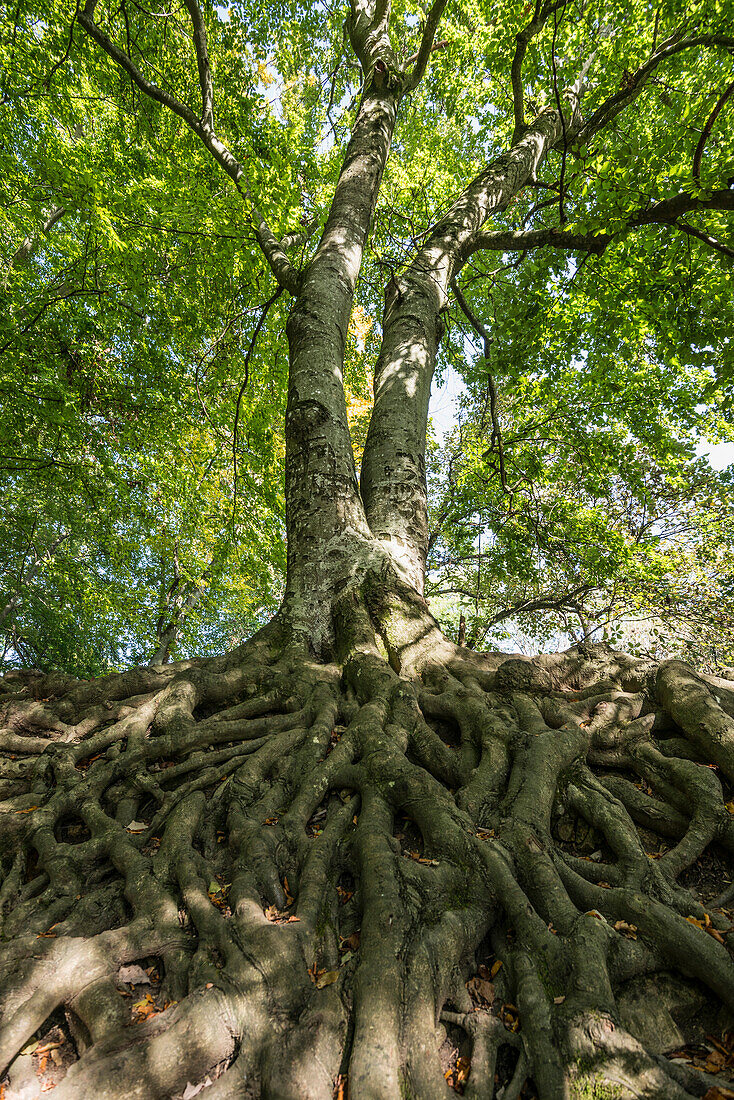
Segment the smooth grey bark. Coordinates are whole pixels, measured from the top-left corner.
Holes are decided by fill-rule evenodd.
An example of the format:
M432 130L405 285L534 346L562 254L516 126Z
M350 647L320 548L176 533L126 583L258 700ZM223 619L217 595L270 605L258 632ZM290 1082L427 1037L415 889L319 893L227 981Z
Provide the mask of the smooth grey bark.
M362 100L321 241L304 275L287 324L290 353L289 389L286 416L286 519L288 534L288 596L309 603L323 599L324 586L318 578L328 567L328 544L347 530L363 540L370 536L358 488L342 378L343 361L355 287L396 120L399 90L387 87L368 91Z
M517 144L478 174L433 231L428 240L404 273L389 283L385 296L382 345L375 370L375 406L370 422L361 469L361 487L367 518L374 535L389 548L414 586L422 592L428 541L425 453L428 407L438 345L443 331L442 312L447 308L450 284L460 268L479 229L493 212L500 211L526 182L533 178L543 159L562 134L562 118L556 109L547 109L534 121Z

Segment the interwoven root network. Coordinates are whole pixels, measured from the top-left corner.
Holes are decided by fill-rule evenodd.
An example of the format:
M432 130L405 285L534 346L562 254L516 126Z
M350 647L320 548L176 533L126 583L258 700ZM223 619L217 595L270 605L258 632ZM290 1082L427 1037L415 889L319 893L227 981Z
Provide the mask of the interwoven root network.
M730 901L734 843L734 682L701 677L674 661L656 667L594 646L533 660L478 654L428 638L403 662L366 626L337 661L322 663L282 643L277 625L225 658L131 671L92 683L30 673L9 673L0 688L0 909L2 916L0 1055L6 1100L39 1094L24 1080L28 1044L57 1026L74 1061L52 1079L57 1100L179 1097L197 1088L208 1098L447 1098L453 1085L468 1097L644 1096L680 1099L703 1095L720 1080L661 1053L634 1025L630 992L644 999L661 975L697 996L712 1030L725 1031L734 996ZM720 878L701 892L689 887L703 865Z

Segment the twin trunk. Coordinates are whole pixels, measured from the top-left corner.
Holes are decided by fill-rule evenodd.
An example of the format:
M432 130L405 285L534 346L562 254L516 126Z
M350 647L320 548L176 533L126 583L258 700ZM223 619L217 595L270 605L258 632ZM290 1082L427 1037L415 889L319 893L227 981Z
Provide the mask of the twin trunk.
M355 569L355 560L380 551L415 590L423 592L428 538L425 450L430 390L450 287L471 247L476 233L491 214L498 211L533 177L539 164L564 131L560 112L546 109L510 150L479 173L434 227L425 244L402 273L391 278L385 293L381 348L375 368L375 400L358 483L346 411L342 371L353 298L400 104L400 89L370 87L361 103L321 241L301 280L287 326L290 351L290 367L286 427L286 514L288 541L287 597L300 608L304 621L318 621L324 605Z

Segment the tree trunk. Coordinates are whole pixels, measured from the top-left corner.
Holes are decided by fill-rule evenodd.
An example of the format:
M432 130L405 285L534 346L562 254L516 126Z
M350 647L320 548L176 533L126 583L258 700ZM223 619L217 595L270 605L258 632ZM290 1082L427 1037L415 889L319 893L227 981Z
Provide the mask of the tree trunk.
M427 535L424 457L428 397L448 289L483 222L521 187L562 132L560 114L549 108L459 196L409 268L387 290L375 406L358 487L340 376L352 298L400 100L400 80L375 80L395 59L378 66L380 30L361 33L357 16L350 28L365 74L365 91L323 236L309 267L298 277L287 331L291 357L286 429L288 571L285 601L274 620L243 646L221 657L136 669L93 682L15 672L3 680L0 740L0 910L4 948L0 969L0 1073L10 1072L4 1100L19 1100L37 1069L58 1100L192 1097L280 1100L446 1100L453 1085L467 1097L651 1097L700 1097L717 1079L663 1056L687 1039L678 1009L663 1006L661 988L673 989L679 1006L699 1006L705 1032L722 1031L734 1006L731 918L719 880L734 851L734 683L698 677L676 662L655 666L591 644L539 658L476 653L445 638L422 596Z

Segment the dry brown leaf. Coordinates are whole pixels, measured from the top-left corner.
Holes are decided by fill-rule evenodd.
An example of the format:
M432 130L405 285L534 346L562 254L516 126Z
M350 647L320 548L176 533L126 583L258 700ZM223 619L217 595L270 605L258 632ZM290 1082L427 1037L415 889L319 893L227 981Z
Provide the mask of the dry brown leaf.
M348 1076L345 1074L339 1074L335 1082L333 1094L333 1100L347 1100L347 1094Z
M500 960L496 960L494 964L491 966L490 976L493 980L503 965L503 962Z
M466 983L466 987L475 1006L491 1006L495 997L495 992L493 984L485 979L480 977L473 977Z
M56 1041L51 1041L42 1045L37 1045L33 1052L38 1055L47 1054L53 1050L63 1046L63 1040Z
M707 1072L714 1074L719 1073L725 1065L728 1057L719 1050L715 1050L706 1058L705 1068Z
M566 999L565 995L561 995L561 996L554 997L554 1004L558 1005L563 1003Z
M329 971L323 970L321 971L317 971L315 976L312 975L312 979L317 988L321 989L336 982L339 976L339 970L333 970Z
M716 940L723 945L725 945L725 940L723 934L718 931L718 930L711 926L707 926L705 930L710 935Z
M414 861L426 865L439 866L439 861L421 856L417 851L409 851L403 854L405 854Z
M617 920L614 925L614 929L620 932L628 938L637 939L637 927L623 920Z
M500 1016L506 1028L514 1032L518 1031L520 1026L519 1013L517 1006L511 1003L506 1003L502 1005Z

